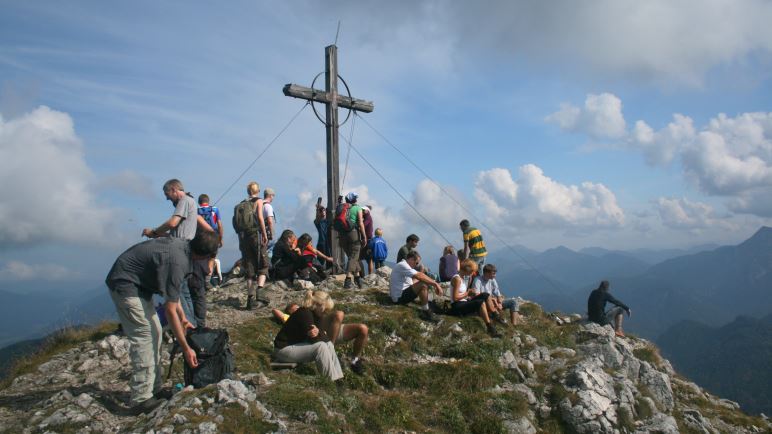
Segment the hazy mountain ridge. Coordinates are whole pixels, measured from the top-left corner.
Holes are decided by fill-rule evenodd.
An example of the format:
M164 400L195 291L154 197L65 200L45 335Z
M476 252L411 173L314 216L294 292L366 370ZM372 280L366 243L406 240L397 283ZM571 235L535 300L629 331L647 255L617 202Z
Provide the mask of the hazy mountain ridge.
M663 333L657 341L663 352L673 363L676 370L692 379L710 391L737 401L750 412L756 413L763 412L767 414L772 413L772 392L769 387L772 383L772 313L760 319L744 316L738 317L730 323L720 327L713 327L693 321L681 321Z

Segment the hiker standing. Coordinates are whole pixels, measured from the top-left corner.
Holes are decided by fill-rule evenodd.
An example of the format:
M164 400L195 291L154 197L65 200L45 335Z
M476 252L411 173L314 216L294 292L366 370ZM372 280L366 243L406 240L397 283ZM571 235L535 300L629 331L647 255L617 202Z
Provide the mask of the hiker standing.
M272 250L275 243L273 240L276 233L276 218L274 209L272 203L275 196L275 190L267 186L264 190L263 207L263 218L265 223L267 236L268 238L267 250Z
M124 332L130 343L130 362L132 370L130 381L132 411L136 414L149 412L163 402L159 397L162 383L161 361L162 329L152 299L154 293L164 298L164 311L173 333L181 347L185 360L190 367L198 366L196 354L186 341L185 332L192 324L180 305L180 295L186 276L191 270L191 260L206 259L216 254L219 241L214 232L200 231L192 241L167 237L142 242L128 249L118 257L105 280L114 303Z
M614 297L608 292L610 284L607 280L603 280L600 284L598 288L592 291L588 299L588 316L590 321L600 324L600 325L613 324L617 336L623 337L624 335L622 328L623 316L623 312L627 311L628 317L631 316L631 309L626 305ZM612 308L607 312L605 310L606 301L617 306Z
M371 274L373 271L373 267L372 252L369 247L369 241L374 237L374 231L372 215L372 206L367 205L362 207L363 213L363 222L365 233L365 242L360 254L360 276L364 277L364 267L367 266L367 274ZM366 265L362 265L363 262Z
M331 256L331 248L328 235L329 227L329 222L327 219L327 210L321 204L322 198L319 197L316 204L316 209L314 223L318 233L316 248L327 256Z
M259 198L259 183L252 181L247 186L248 198L240 202L234 209L233 226L239 237L239 246L242 256L242 267L244 268L247 285L247 300L245 309L252 310L258 300L267 304L267 300L260 299L260 291L265 284L269 268L267 253L268 236L263 215L263 200Z
M201 194L198 199L198 214L212 227L219 237L219 247L222 248L223 244L224 226L221 221L220 213L218 207L209 205L210 197L206 194ZM222 272L219 269L219 261L212 257L208 262L208 271L205 277L205 289L211 289L211 280L216 267L219 275Z
M356 279L357 286L361 289L364 284L362 279L359 275L360 263L360 253L367 240L364 224L362 207L357 204L358 195L354 192L349 192L345 198L345 203L340 205L336 211L336 221L340 239L340 244L348 259L346 266L346 275L343 288L348 289L352 288L352 279Z
M483 268L487 254L486 246L481 233L477 228L471 226L468 220L464 219L459 224L460 228L463 233L464 253L464 257L474 260L478 266L478 271Z
M383 235L383 231L380 227L374 230L374 236L368 243L368 248L371 250L372 258L374 265L375 270L384 266L384 262L388 256L388 249L387 245L385 241L382 237Z
M190 193L186 192L181 182L177 179L170 179L163 186L164 195L175 207L173 214L169 219L154 229L150 228L144 228L141 234L150 238L165 237L180 238L189 242L194 238L198 229L209 232L214 232L213 228L198 214L196 202ZM192 296L186 280L182 286L180 293L182 306L188 319L196 326Z

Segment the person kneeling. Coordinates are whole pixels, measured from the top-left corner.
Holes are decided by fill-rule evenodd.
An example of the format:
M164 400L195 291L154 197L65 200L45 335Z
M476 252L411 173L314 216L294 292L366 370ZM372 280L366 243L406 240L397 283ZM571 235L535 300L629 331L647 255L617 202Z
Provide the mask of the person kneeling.
M452 300L450 315L462 316L477 313L484 322L488 332L493 337L499 337L501 336L495 328L490 319L487 306L490 294L485 293L477 294L474 289L469 287L469 282L472 276L477 270L477 263L470 259L465 259L461 264L459 271L451 280Z
M332 341L322 326L322 322L325 312L330 312L335 305L327 292L309 290L306 294L301 307L292 313L275 338L274 345L273 360L282 363L304 363L315 361L318 370L324 375L335 381L343 378L342 370Z

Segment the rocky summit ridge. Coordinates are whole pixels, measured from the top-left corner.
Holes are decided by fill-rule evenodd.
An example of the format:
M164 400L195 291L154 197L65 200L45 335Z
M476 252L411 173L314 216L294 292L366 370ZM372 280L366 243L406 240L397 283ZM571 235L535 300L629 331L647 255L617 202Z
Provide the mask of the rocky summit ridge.
M269 307L244 312L246 290L242 279L236 278L209 293L209 327L229 329L236 365L235 378L201 389L184 388L151 414L131 417L126 410L129 377L128 340L108 332L116 327L108 324L51 347L17 365L14 375L0 387L0 433L89 433L346 432L499 432L522 433L553 432L601 433L747 433L772 431L769 419L745 415L736 403L715 396L677 374L652 343L632 336L618 338L610 327L584 323L579 316L545 312L535 303L523 302L523 323L515 327L499 326L503 338L489 338L479 318L442 316L438 325L419 320L415 307L392 306L388 302L388 267L366 278L369 289L343 291L341 282L331 278L315 286L329 291L349 322L365 322L370 330L370 341L364 352L368 370L360 377L347 368L350 344L337 347L345 373L343 388L317 375L312 363L287 372L270 370L271 343L280 326L271 320ZM264 293L274 307L302 299L303 290L315 287L310 282L298 281L291 285L280 281L267 286ZM169 385L182 382L181 361L176 362Z

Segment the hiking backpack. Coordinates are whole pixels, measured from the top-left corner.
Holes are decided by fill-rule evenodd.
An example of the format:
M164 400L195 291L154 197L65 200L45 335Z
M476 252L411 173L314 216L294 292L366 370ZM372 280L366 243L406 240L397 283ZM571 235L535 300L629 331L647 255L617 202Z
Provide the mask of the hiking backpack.
M201 388L225 379L232 379L234 367L233 355L229 346L229 336L227 331L223 329L195 328L188 331L186 337L188 344L195 352L199 366L195 368L190 367L184 360L184 381L186 386L191 385L195 388ZM171 376L172 366L176 355L181 352L181 347L176 340L170 356L170 364L167 379Z
M198 215L201 215L204 219L212 228L217 233L219 226L218 211L217 207L211 206L203 206L198 208Z
M255 215L254 203L249 199L245 199L235 206L232 223L234 229L238 234L249 233L258 233L259 231L257 219Z
M333 228L339 232L347 232L351 231L352 227L348 216L351 205L350 203L342 203L337 205L336 210L335 217L333 223Z

